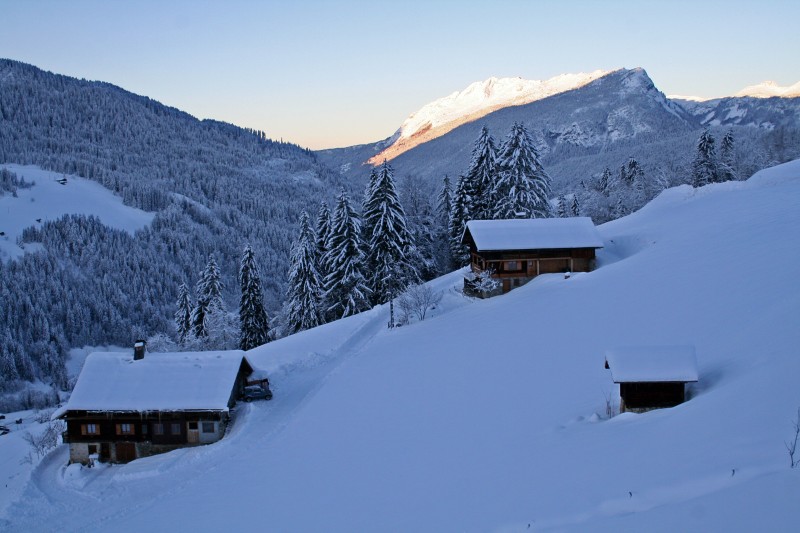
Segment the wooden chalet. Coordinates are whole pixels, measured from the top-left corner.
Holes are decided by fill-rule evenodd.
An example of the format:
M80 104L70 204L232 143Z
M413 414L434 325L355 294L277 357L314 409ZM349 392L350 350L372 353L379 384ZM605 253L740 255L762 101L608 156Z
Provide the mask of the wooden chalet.
M469 247L471 259L471 273L465 280L465 292L476 296L487 297L505 293L526 283L540 274L549 273L590 271L594 266L596 249L603 247L603 242L590 218L586 217L565 218L490 220L474 220L467 222L461 242ZM491 277L500 281L499 285L491 291L481 290L474 282L475 276L487 271L491 273Z
M241 395L253 369L242 351L189 352L179 353L146 353L143 344L136 348L135 355L120 353L93 353L88 356L68 403L53 415L66 421L67 427L63 440L70 445L70 462L90 463L94 460L123 463L139 458L183 447L212 443L222 438L229 420L230 410Z
M685 401L685 383L698 382L698 371L694 346L648 346L646 347L625 347L606 351L605 368L610 369L614 383L620 384L620 412L640 412L679 405Z

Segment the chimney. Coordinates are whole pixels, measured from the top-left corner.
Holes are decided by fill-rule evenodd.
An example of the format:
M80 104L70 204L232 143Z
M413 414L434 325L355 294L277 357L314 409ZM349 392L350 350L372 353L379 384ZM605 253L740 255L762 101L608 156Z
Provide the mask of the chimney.
M134 344L134 360L140 360L144 358L146 350L146 340L137 340Z

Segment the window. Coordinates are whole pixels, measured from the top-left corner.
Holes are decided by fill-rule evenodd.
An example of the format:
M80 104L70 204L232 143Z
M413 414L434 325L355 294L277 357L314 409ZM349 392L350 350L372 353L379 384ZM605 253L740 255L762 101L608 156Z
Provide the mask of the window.
M142 426L142 434L145 435L148 433L148 427L146 423L143 423Z
M92 444L88 445L88 454L91 455L97 454L97 445L90 445Z
M203 422L202 425L202 432L205 433L215 433L215 423L213 422Z
M171 434L176 435L180 435L181 433L181 424L179 423L172 423L171 426Z
M510 261L506 262L506 270L508 271L512 271L519 270L519 262L517 261Z
M163 435L164 433L164 424L162 423L154 423L153 426L153 433L156 435Z
M81 424L81 435L99 435L100 433L98 424L93 423Z
M116 425L116 431L117 435L134 435L134 430L133 425L129 423L122 423Z

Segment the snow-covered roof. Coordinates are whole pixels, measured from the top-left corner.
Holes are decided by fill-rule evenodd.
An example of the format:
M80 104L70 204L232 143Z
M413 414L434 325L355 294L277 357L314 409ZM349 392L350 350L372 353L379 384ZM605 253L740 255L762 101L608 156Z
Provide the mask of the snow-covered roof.
M698 382L698 373L696 356L694 347L690 345L684 346L636 346L615 348L606 351L606 362L612 373L612 378L615 383L644 382Z
M57 417L70 410L109 411L143 411L226 410L244 355L242 350L224 351L160 353L147 353L143 359L134 361L132 353L109 352L94 352L87 357L68 403L52 416Z
M603 248L603 242L591 219L586 217L566 218L483 220L472 220L467 222L462 242L466 237L466 232L470 233L479 251L579 248Z

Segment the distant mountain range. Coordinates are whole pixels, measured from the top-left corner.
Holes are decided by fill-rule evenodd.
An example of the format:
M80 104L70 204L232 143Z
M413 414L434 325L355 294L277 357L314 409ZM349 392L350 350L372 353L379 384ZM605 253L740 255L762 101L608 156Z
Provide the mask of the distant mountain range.
M556 189L570 193L580 181L601 173L604 167L617 168L630 157L636 157L647 171L664 173L669 182L679 182L685 173L699 134L706 126L714 129L733 128L741 148L742 175L749 175L768 164L778 163L797 156L798 152L783 141L775 142L775 131L795 136L800 124L800 83L786 89L767 83L745 89L736 96L703 101L667 97L660 91L642 68L560 76L546 81L528 81L517 79L493 79L473 84L466 89L428 104L408 118L393 136L376 143L317 152L321 160L351 179L362 178L372 164L389 159L401 175L413 175L436 181L445 175L456 176L467 169L473 144L481 127L486 125L499 143L515 121L522 121L535 137L545 166L554 178Z

